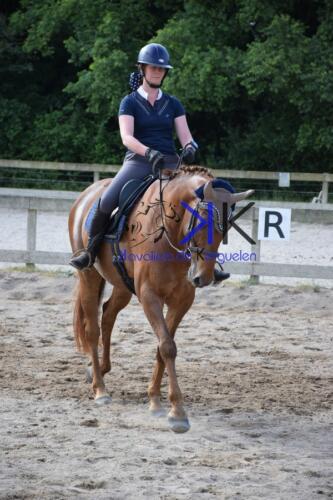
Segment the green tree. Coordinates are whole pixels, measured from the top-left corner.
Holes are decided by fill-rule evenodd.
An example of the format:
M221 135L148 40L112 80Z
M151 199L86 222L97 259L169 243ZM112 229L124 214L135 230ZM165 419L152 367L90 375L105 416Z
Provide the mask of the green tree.
M174 67L165 81L165 89L179 98L185 105L192 131L201 148L201 163L228 168L241 168L332 171L333 147L332 111L333 87L333 17L332 0L317 0L301 2L297 0L173 0L129 0L125 2L114 0L23 0L10 2L0 7L0 157L91 162L120 162L123 152L118 130L117 113L120 99L127 91L128 74L133 70L139 48L150 41L158 41L168 46Z
M102 0L91 2L84 0L37 0L33 2L22 0L12 12L3 13L3 18L13 39L19 41L19 55L29 64L24 75L15 74L17 89L12 88L12 96L9 104L7 88L0 85L0 92L4 99L0 121L0 127L6 128L6 121L11 115L15 117L8 142L0 144L1 156L68 161L119 162L123 153L118 131L117 114L120 99L128 90L128 75L133 69L139 47L146 43L166 21L183 3L178 1L131 1L126 2ZM3 50L8 57L8 47ZM19 128L23 134L19 139Z
M217 164L231 168L288 169L333 171L332 120L332 36L333 32L331 0L313 2L307 6L296 1L274 2L244 0L223 2L201 2L192 0L187 2L185 11L174 16L158 34L156 39L170 47L177 65L167 84L185 103L195 132L203 146L206 161L213 165ZM255 31L251 25L254 20L258 26Z

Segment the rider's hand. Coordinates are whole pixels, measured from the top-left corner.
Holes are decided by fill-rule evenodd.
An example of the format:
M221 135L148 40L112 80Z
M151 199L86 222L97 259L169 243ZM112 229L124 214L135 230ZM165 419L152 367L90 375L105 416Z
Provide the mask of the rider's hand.
M145 156L151 164L152 166L152 171L155 176L159 171L159 170L163 169L164 165L164 157L162 153L156 150L154 150L150 148L148 148L145 153Z
M182 156L182 162L186 164L184 165L191 165L193 162L194 164L195 154L195 149L190 143L184 150Z

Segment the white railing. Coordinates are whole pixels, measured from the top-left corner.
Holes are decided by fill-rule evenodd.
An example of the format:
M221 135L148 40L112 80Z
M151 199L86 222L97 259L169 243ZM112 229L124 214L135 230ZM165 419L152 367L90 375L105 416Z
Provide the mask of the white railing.
M37 218L39 211L63 212L68 213L79 193L73 192L34 190L0 188L0 207L11 210L20 209L26 209L27 215L26 250L0 249L0 262L11 262L24 263L28 265L40 264L59 265L67 265L71 254L66 252L38 251L36 247ZM225 264L225 269L235 274L249 275L258 281L259 276L293 277L302 278L333 279L333 266L327 266L296 264L282 264L262 262L260 258L260 239L251 248L251 252L255 252L257 261L249 263L245 262L240 263L234 262ZM252 237L256 242L258 225L258 210L260 206L291 208L293 221L313 223L333 223L333 204L321 204L278 202L267 202L259 201L242 217L250 218L252 222L251 227ZM240 208L248 202L241 202L236 206Z
M286 186L282 183L287 181L287 184L294 181L309 182L321 182L321 200L323 204L328 203L329 183L333 183L333 174L325 173L292 172L288 173L284 172L258 171L240 170L214 169L214 175L224 178L241 179L272 180L277 181L279 186ZM93 164L73 163L38 161L14 160L0 159L0 168L30 169L49 170L71 171L78 172L89 172L93 173L94 182L100 179L100 173L117 173L121 165Z

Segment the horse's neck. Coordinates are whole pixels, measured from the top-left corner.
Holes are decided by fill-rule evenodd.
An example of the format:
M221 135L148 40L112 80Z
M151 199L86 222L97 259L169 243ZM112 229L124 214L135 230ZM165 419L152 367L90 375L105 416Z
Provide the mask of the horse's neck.
M195 190L209 180L201 175L182 175L175 179L173 184L166 188L164 197L165 206L171 206L176 207L177 212L181 220L181 224L180 231L186 233L191 216L191 212L185 208L183 202L194 208L198 199L195 193Z
M185 201L187 203L194 201L196 199L195 190L202 185L206 183L209 179L201 175L197 174L195 175L181 175L177 178L174 179L175 183L170 190L170 197L174 203L177 203L177 205L181 205L181 201Z

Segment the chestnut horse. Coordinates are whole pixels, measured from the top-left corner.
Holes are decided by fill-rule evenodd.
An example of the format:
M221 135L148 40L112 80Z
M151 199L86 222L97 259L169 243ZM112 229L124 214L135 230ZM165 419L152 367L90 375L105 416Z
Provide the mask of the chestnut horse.
M176 432L186 432L190 426L183 404L182 394L178 383L175 366L177 350L174 338L178 325L193 303L196 287L208 286L213 280L215 258L205 259L201 255L215 255L223 237L221 225L222 217L222 203L228 203L229 207L239 200L249 196L252 192L233 194L224 189L213 187L214 176L206 169L201 167L183 167L166 178L153 182L132 210L127 226L120 243L121 250L133 256L133 252L138 252L142 255L170 255L175 258L148 260L136 258L124 260L128 275L134 279L135 293L158 340L156 360L148 390L150 410L153 415L160 416L164 413L160 400L160 387L165 368L168 374L170 410L168 419L171 429ZM111 400L106 390L103 377L110 369L110 346L112 330L118 313L129 304L132 295L113 264L111 245L103 241L94 266L84 271L79 271L74 316L74 331L78 348L90 355L92 383L96 404L108 404ZM72 250L76 252L86 246L88 237L85 227L85 221L92 206L113 179L106 179L94 183L81 194L72 208L69 217L69 231ZM204 219L207 215L207 204L209 200L214 209L214 221L213 240L207 243L206 230L197 231L190 242L196 246L180 242L187 235L192 213L183 206L183 202L197 211ZM105 282L113 284L111 296L102 306L101 332L103 352L99 361L98 348L100 332L98 313ZM194 191L203 185L204 199L200 200ZM163 315L163 306L167 305L167 313ZM198 224L195 219L193 227ZM176 258L181 255L186 258Z

